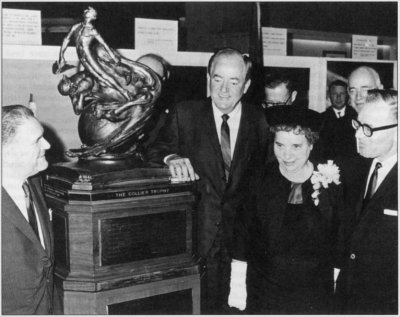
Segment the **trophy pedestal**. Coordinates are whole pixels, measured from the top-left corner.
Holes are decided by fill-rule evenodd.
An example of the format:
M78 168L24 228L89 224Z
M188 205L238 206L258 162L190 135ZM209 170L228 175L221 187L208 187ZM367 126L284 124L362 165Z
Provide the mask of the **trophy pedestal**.
M194 214L195 200L193 182L171 184L168 168L130 168L129 162L105 165L98 162L79 162L77 163L62 163L54 165L45 182L45 192L49 206L52 210L52 217L55 240L56 282L63 296L64 314L142 314L150 311L155 314L165 313L174 314L184 307L188 309L182 313L200 313L200 284L201 266L193 251Z

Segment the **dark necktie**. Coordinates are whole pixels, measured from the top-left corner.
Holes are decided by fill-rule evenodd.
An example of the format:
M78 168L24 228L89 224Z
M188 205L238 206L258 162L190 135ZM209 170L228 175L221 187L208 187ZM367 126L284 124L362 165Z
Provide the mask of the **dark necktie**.
M226 182L228 181L231 162L231 154L230 139L230 135L229 126L227 122L229 118L228 114L223 114L222 117L223 121L221 125L221 148L224 165L224 167L226 178Z
M376 190L378 175L378 169L382 167L382 164L379 162L377 162L375 166L374 170L370 177L366 194L364 200L363 206L365 206L367 204L374 194Z
M25 196L27 211L29 222L33 230L39 239L39 237L38 226L35 214L34 206L29 185L27 182L24 182L22 186L25 194Z

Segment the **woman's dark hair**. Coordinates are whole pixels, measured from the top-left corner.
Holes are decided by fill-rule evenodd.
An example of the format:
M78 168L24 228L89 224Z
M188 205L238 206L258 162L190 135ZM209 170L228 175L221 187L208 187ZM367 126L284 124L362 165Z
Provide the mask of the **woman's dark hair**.
M292 132L297 135L304 135L308 143L311 145L315 144L318 141L319 137L319 133L311 130L311 129L307 127L303 127L299 125L279 124L270 127L270 130L273 134L275 138L275 133L281 131L288 132Z

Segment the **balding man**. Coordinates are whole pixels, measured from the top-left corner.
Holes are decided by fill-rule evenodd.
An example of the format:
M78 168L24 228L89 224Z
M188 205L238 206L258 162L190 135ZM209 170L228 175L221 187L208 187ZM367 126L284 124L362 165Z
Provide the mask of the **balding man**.
M348 91L350 99L350 104L358 113L365 103L368 92L368 90L373 89L381 89L384 87L381 83L380 77L378 73L372 68L367 66L361 66L353 71L348 78Z
M344 199L350 209L345 213L349 218L349 227L343 265L337 281L337 313L344 314L373 314L378 315L398 313L398 185L397 162L397 123L398 104L396 91L370 90L365 104L360 111L357 119L353 119L353 126L356 132L358 150L361 156L355 158L342 166L342 180L344 187Z

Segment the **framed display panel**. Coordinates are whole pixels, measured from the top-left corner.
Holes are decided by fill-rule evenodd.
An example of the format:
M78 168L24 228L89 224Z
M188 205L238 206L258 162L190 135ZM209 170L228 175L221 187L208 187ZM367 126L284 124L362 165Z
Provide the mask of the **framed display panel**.
M397 61L381 61L377 60L375 61L355 60L331 58L323 59L324 64L320 72L325 74L325 86L324 90L325 94L326 105L329 106L330 103L327 95L327 91L329 86L332 81L337 80L341 80L347 83L347 79L351 72L357 68L361 66L367 66L372 68L376 70L380 77L382 85L386 89L393 89L397 90L398 81L397 68Z
M320 112L324 111L324 102L324 96L320 94L321 88L321 80L326 77L321 77L321 58L307 57L283 56L272 56L264 55L264 68L268 70L272 68L283 69L293 75L296 82L297 87L300 91L300 95L299 97L306 101L308 100L308 104L309 108Z
M308 105L309 103L308 97L310 89L310 68L281 67L269 66L264 66L264 70L265 74L273 73L284 74L290 79L293 85L293 90L297 91L296 102L303 105Z

